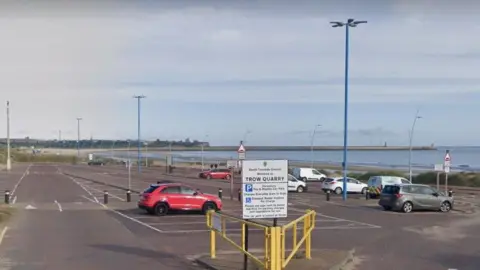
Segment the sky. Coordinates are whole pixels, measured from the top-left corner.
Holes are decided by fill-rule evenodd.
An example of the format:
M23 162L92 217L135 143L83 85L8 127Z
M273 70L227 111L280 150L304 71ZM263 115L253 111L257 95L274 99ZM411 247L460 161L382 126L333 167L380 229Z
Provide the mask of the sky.
M350 29L348 132L350 145L407 145L417 110L422 118L415 123L413 145L479 145L480 129L474 122L473 115L480 114L480 23L477 18L475 1L422 1L355 1L351 0L297 1L179 1L105 1L69 3L65 1L37 1L33 2L3 1L0 5L0 85L2 102L10 101L11 137L57 139L60 131L62 139L77 139L77 117L81 117L80 134L83 139L137 139L137 103L133 95L145 95L141 102L141 137L146 140L159 139L178 140L188 138L208 141L213 145L234 145L246 137L246 145L310 145L314 127L318 125L314 141L315 145L342 145L344 128L345 28L332 28L328 22L353 18L369 22ZM6 134L6 113L0 115L0 134Z

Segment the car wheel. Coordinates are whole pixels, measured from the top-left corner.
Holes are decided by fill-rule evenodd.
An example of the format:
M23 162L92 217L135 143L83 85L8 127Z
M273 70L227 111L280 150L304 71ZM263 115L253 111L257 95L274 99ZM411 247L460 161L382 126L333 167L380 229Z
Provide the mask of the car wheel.
M207 202L203 205L202 210L203 214L207 214L208 212L208 211L212 210L217 211L217 207L215 203L211 202Z
M342 193L342 188L338 187L336 188L335 188L334 192L338 195Z
M367 188L363 188L361 191L361 194L365 194L367 192Z
M168 211L168 205L164 203L159 203L155 205L154 210L154 214L158 216L162 216L167 215Z
M297 192L299 193L303 193L304 192L304 188L302 186L298 186L300 187L297 187Z
M228 174L225 178L226 180L230 180L231 176L229 175Z
M442 203L440 209L440 211L445 213L450 211L451 209L451 204L448 202L446 201Z
M206 179L207 178L208 179L212 179L211 175L207 175Z
M301 178L302 181L307 182L307 178L305 177Z
M405 202L403 205L402 210L404 213L408 213L412 212L413 208L413 204L410 202Z
M383 206L383 209L386 211L390 211L392 208L388 206Z

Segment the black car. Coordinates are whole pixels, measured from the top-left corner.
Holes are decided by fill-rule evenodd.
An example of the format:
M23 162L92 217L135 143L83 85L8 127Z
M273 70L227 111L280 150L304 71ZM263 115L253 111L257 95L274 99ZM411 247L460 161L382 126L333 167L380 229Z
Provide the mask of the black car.
M99 166L103 166L106 164L102 161L96 160L97 161L93 160L91 161L89 161L88 164L90 166L95 165Z

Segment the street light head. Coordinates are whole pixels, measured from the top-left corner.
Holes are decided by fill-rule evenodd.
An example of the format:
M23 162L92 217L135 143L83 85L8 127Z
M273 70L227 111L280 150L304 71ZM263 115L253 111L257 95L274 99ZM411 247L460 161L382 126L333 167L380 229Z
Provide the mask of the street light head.
M344 23L336 21L330 22L332 25L332 27L341 27L345 25Z
M417 119L422 119L424 117L420 116L417 116Z
M355 20L352 18L351 18L347 20L348 25L349 24L354 22Z
M367 21L354 21L353 23L354 25L363 24L367 23Z

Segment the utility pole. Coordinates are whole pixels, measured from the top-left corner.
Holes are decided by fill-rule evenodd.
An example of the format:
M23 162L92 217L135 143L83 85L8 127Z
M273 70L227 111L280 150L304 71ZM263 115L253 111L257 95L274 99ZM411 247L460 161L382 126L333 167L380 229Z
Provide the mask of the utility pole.
M311 168L315 167L314 166L314 143L316 132L318 127L322 127L320 126L322 125L318 124L314 127L311 139Z
M77 158L80 158L80 121L83 119L79 117L75 119L77 119Z
M143 95L135 95L134 98L136 98L138 103L137 110L138 108L138 119L137 123L138 141L138 159L137 163L138 167L138 172L141 173L141 131L141 127L140 122L141 124L141 99L142 99L147 97Z
M7 116L7 162L6 167L7 171L10 171L11 169L11 161L10 136L10 105L8 100L7 102L7 106L6 110Z

